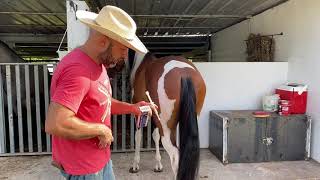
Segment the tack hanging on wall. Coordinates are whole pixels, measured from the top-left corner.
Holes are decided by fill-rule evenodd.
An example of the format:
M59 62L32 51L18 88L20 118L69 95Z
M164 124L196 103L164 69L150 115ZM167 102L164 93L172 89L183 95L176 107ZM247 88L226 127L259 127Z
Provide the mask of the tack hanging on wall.
M269 37L273 38L275 36L281 36L285 34L282 32L281 33L268 35L263 35L259 37ZM248 41L252 39L259 38L257 37L253 38L250 38L244 41Z
M273 62L274 60L275 43L275 39L272 37L276 36L283 35L283 32L277 34L266 35L254 34L251 33L246 41L247 48L247 52L248 58L247 56L247 61L252 62Z

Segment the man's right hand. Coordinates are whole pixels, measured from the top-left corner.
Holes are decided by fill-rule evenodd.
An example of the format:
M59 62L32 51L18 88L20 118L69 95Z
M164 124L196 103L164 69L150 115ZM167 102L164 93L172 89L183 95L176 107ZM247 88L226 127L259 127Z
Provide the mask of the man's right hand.
M102 132L102 134L98 136L99 142L98 146L102 149L108 147L113 142L113 138L111 129L108 127L102 124L101 126Z

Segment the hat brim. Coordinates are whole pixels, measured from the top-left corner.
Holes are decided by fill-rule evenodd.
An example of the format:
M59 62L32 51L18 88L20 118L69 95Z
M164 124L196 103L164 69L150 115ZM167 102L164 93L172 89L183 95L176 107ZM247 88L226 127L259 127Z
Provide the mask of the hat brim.
M99 15L98 14L86 11L80 10L76 12L76 16L80 21L88 26L93 29L109 37L114 40L115 40L129 48L142 53L146 54L148 51L146 47L145 46L135 34L133 38L134 39L127 39L110 30L103 27L102 27L95 22L95 18Z

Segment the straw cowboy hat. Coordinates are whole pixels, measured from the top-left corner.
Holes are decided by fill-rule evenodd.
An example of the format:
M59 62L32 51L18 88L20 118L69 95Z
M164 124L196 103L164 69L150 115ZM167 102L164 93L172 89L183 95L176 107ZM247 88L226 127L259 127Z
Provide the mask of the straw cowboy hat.
M126 12L119 8L114 6L104 6L98 14L91 12L80 10L76 11L76 16L80 21L88 26L93 29L98 31L103 34L113 39L134 50L138 51L142 53L147 53L148 51L144 45L136 35L136 28L137 30L136 24L134 21Z

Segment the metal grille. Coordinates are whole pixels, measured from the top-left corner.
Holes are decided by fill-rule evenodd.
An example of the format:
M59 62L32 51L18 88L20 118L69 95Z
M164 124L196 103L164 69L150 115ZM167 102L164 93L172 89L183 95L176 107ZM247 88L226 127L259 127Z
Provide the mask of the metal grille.
M56 64L14 64L0 64L0 75L1 73L0 83L0 156L20 155L51 154L51 137L45 133L44 128L45 118L48 107L50 101L49 90L51 78L48 68L55 68ZM134 151L135 120L133 116L129 115L119 115L111 117L114 142L111 148L113 152L119 152ZM124 71L115 76L111 81L113 89L113 97L119 100L130 102L131 98L131 92L129 82L129 74ZM151 141L151 123L143 131L142 150L153 150L154 145Z
M1 76L0 81L0 149L0 154L18 154L39 153L39 154L51 152L51 143L50 136L44 132L44 127L45 113L48 107L49 101L49 78L50 74L48 72L47 64L0 64L0 71Z

